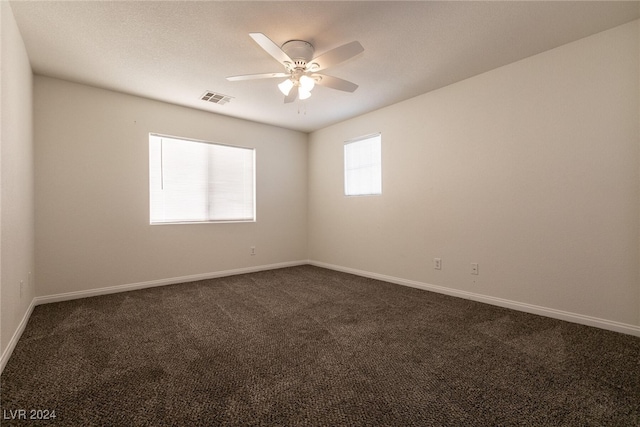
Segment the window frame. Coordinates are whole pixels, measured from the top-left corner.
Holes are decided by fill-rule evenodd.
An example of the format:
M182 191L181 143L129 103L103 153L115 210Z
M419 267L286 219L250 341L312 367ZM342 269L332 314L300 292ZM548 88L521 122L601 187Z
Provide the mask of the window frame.
M356 197L379 196L383 195L382 172L382 133L380 132L373 133L361 136L344 141L343 146L343 191L344 197ZM379 171L379 192L372 192L353 194L348 194L348 181L347 174L348 176L347 163L347 147L348 145L372 139L378 137L380 146Z
M159 225L178 225L201 224L245 223L253 223L257 221L257 164L256 160L257 156L257 151L255 147L250 147L216 142L191 138L170 135L150 132L148 135L148 161L149 183L148 181L149 200L149 224L154 226ZM220 220L216 219L204 220L189 220L181 221L177 220L161 221L154 221L152 218L152 184L151 175L152 171L151 156L151 151L152 137L159 138L163 138L194 143L210 145L251 151L252 155L252 187L253 191L252 210L252 218L248 219L232 219ZM163 173L161 168L161 175Z

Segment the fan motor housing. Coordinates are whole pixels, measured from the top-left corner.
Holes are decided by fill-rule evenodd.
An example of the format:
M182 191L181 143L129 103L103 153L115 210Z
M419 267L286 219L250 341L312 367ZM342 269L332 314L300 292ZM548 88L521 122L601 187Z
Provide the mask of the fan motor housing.
M315 51L314 47L308 42L300 40L291 40L284 43L281 48L294 62L294 67L305 67L308 62L312 59Z

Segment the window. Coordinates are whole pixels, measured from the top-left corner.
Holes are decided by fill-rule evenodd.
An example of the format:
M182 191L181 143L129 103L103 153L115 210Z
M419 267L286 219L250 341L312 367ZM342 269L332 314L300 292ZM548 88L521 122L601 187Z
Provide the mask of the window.
M344 146L344 161L345 195L349 196L366 195L376 195L382 193L381 176L381 134L374 134L346 142Z
M228 221L255 221L255 150L251 149L150 134L149 139L150 199L150 224L167 223L217 222Z

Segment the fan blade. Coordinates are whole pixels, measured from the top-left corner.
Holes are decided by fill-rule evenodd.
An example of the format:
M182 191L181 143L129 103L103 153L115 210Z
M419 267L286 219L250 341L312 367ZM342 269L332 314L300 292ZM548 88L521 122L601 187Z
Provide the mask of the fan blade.
M317 76L321 78L317 81L317 84L334 89L349 92L353 92L359 87L357 84L335 77L327 75L321 74L315 74L311 76L313 77Z
M260 74L256 74L244 75L232 76L225 78L229 81L239 81L257 79L275 78L290 77L290 74L286 73L264 73Z
M296 86L294 86L286 97L285 96L284 103L289 103L294 102L298 95L298 87Z
M283 65L286 66L285 62L294 63L291 59L282 49L266 36L261 33L250 33L249 35L253 38L255 42L274 58Z
M311 60L308 67L311 71L318 71L345 61L359 54L365 50L358 41L354 41L333 49Z

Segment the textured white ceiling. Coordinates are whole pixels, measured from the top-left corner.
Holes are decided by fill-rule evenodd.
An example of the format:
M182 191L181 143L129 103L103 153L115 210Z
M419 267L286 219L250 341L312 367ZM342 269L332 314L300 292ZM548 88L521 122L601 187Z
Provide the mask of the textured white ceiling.
M308 132L412 97L633 20L640 16L639 1L536 2L308 1L271 2L219 1L190 2L180 1L71 1L12 1L11 6L24 40L35 73L114 90L222 114ZM314 44L317 54L357 39L366 51L352 60L326 70L326 74L352 81L361 86L352 94L317 86L309 100L285 104L276 84L281 80L227 82L225 76L282 71L282 67L249 37L249 32L262 32L280 45L291 39L302 39ZM200 97L207 89L234 97L230 104L218 105L201 101Z

